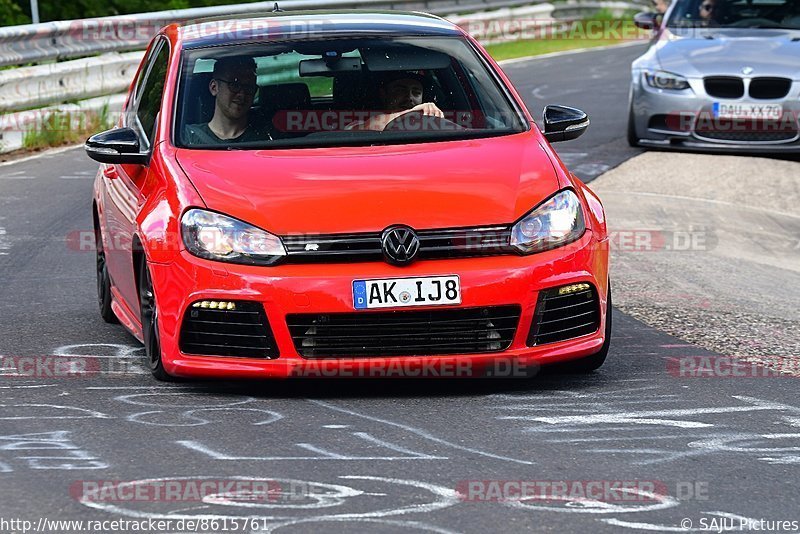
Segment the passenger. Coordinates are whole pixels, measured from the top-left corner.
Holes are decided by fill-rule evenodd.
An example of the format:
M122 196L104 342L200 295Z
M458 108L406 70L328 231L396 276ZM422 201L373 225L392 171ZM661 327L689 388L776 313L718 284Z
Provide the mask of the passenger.
M222 144L259 141L266 137L249 124L249 113L257 90L256 75L256 64L252 57L244 56L220 58L215 62L212 77L209 83L209 91L215 98L214 114L208 123L187 125L184 138L186 144L197 145Z
M424 92L423 86L424 76L414 71L403 71L389 73L383 76L378 86L377 94L383 111L372 116L367 120L349 124L346 129L382 131L394 119L410 112L420 112L426 116L444 117L444 113L432 102L423 102Z

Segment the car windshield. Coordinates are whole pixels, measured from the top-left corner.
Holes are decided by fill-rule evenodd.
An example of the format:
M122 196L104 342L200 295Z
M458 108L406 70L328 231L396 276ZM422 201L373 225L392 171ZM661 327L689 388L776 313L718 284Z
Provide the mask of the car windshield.
M763 28L800 29L800 1L796 0L685 0L679 2L672 12L667 25L673 27L704 27L727 28Z
M176 145L184 148L245 149L390 144L484 137L525 131L524 116L472 46L460 37L408 37L404 38L360 38L229 45L184 51L175 140Z

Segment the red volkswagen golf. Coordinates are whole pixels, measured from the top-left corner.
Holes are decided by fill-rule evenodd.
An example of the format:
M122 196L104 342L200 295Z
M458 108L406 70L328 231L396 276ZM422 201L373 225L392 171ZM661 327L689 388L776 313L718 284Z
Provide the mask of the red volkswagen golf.
M418 14L282 12L255 19L213 20L166 27L153 39L133 83L118 127L87 140L87 155L103 164L94 185L93 213L97 242L97 287L102 318L121 323L144 343L154 377L279 377L312 375L379 376L400 369L406 377L432 370L492 374L492 369L523 368L562 361L579 371L593 370L604 362L610 345L611 305L605 216L599 199L563 165L549 143L579 137L590 123L582 111L562 106L547 106L539 129L505 75L480 45L458 27L440 18Z

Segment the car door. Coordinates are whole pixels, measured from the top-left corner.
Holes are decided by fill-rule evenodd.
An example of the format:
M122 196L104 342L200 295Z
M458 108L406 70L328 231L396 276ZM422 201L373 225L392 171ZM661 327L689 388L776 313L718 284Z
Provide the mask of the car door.
M138 295L135 284L132 243L136 230L136 216L143 201L141 190L149 171L149 165L123 164L119 165L107 165L103 176L108 236L112 239L112 245L106 253L109 273L113 284L130 312L138 318L139 314ZM169 43L164 37L158 37L153 43L123 113L123 125L134 129L139 136L140 150L151 154L155 138L157 123L169 61Z

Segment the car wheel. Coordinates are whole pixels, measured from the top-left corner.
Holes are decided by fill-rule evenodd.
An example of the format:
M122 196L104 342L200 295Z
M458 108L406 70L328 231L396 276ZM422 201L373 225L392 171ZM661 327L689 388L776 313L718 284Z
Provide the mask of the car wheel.
M141 313L142 330L146 356L153 376L159 381L171 381L175 379L163 369L158 320L158 308L146 259L141 259L139 272L140 288L139 292Z
M639 147L640 145L639 139L636 130L633 109L632 105L629 110L628 118L627 131L627 139L629 146L634 147Z
M612 315L611 287L609 282L608 290L605 332L605 341L599 352L577 360L557 364L558 370L567 373L589 373L601 367L605 361L609 351L611 341Z
M100 313L103 320L108 323L115 324L119 322L112 308L111 303L112 299L111 294L111 283L108 271L104 249L100 231L97 227L95 230L96 244L96 265L97 295Z

